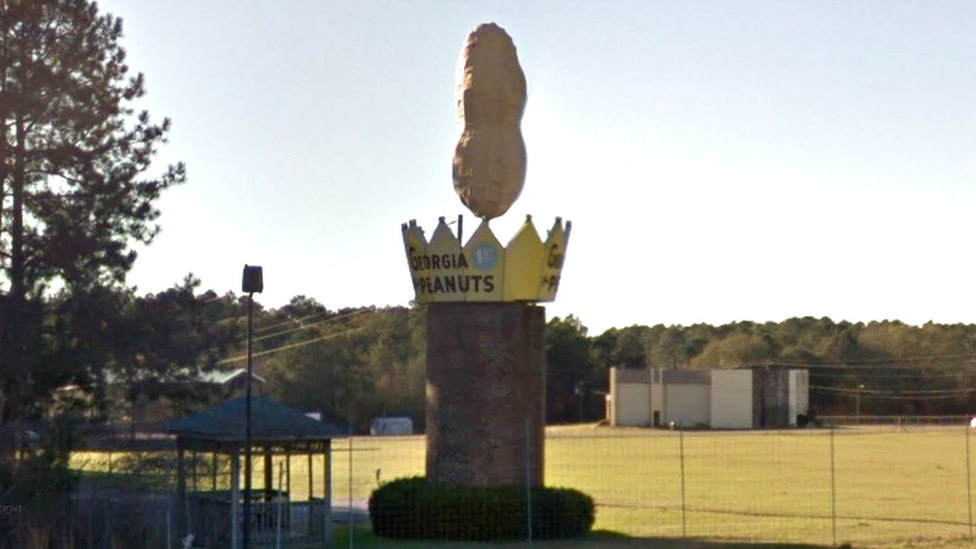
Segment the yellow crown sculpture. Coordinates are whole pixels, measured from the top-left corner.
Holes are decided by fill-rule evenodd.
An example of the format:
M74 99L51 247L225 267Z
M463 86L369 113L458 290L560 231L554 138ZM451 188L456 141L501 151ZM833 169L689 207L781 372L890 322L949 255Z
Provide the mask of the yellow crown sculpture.
M461 243L459 218L459 236L455 236L442 216L428 243L422 230L413 220L401 227L417 303L456 302L552 302L557 292L571 226L557 218L545 241L541 240L529 216L507 246L503 247L488 226L489 220L503 215L519 196L526 178L526 151L519 126L526 102L526 84L514 44L505 31L493 23L478 26L468 35L457 64L455 92L458 140L454 152L452 174L455 189L461 202L483 221L465 245Z
M420 303L459 302L546 302L554 300L557 292L572 224L557 218L544 243L533 224L530 215L507 245L503 248L484 219L463 247L442 216L428 243L422 230L414 220L402 225L403 240L412 278L416 301Z

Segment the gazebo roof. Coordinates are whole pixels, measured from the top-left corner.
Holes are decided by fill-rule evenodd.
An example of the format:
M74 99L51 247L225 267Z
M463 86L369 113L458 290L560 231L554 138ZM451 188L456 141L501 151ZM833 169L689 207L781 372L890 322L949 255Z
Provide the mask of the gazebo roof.
M342 436L346 433L337 426L312 419L300 411L264 396L252 396L252 440L256 443L303 442L323 441ZM246 404L246 395L221 402L205 410L166 423L165 431L180 437L223 443L244 443L246 434L245 412Z

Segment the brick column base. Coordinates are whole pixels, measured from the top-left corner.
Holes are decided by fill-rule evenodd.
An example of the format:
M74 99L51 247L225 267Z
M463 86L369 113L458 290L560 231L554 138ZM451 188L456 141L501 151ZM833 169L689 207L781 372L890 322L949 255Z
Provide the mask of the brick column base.
M427 306L427 343L426 474L429 481L478 486L489 486L526 483L543 484L545 389L545 312L543 307L520 303L438 303Z

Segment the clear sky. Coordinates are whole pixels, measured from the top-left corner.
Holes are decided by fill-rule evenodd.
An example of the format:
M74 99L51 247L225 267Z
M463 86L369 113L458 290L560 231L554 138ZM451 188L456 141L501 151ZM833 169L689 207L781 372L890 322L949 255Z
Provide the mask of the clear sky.
M806 315L853 321L976 322L976 60L976 3L969 1L783 1L488 2L264 0L104 0L101 8L124 18L130 67L147 75L146 106L154 116L170 116L175 126L160 161L185 160L190 181L161 199L163 233L140 257L128 280L142 292L162 291L191 271L216 292L238 291L245 262L265 267L264 306L279 307L297 294L313 297L329 307L407 304L413 292L401 242L400 223L414 218L430 232L439 217L466 213L468 233L476 224L452 190L454 67L465 36L478 23L495 21L513 36L529 88L523 128L528 154L528 178L520 200L491 226L505 243L529 212L543 234L558 214L574 223L558 300L547 307L550 315L576 314L596 334L611 326L781 320Z

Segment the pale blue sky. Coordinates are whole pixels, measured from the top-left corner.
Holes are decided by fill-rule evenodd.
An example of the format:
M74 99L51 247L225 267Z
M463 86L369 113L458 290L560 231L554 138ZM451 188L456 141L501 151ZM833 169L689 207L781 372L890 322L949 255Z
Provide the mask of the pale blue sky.
M277 307L301 293L330 306L406 304L413 294L398 227L412 217L431 231L439 217L465 213L470 232L475 222L452 191L450 159L454 144L453 69L466 34L479 23L495 21L513 36L528 83L529 97L523 127L530 163L525 190L508 214L491 225L504 243L529 212L542 232L558 214L574 224L559 296L549 315L575 314L596 333L612 326L778 320L808 315L863 321L897 318L907 322L976 322L974 239L976 235L976 2L962 1L469 2L330 2L306 0L105 0L101 8L124 17L130 65L148 76L147 106L155 116L172 116L175 129L160 159L186 161L190 181L161 200L163 233L141 256L128 280L143 292L163 290L191 271L217 292L238 291L245 262L265 268L264 306Z

